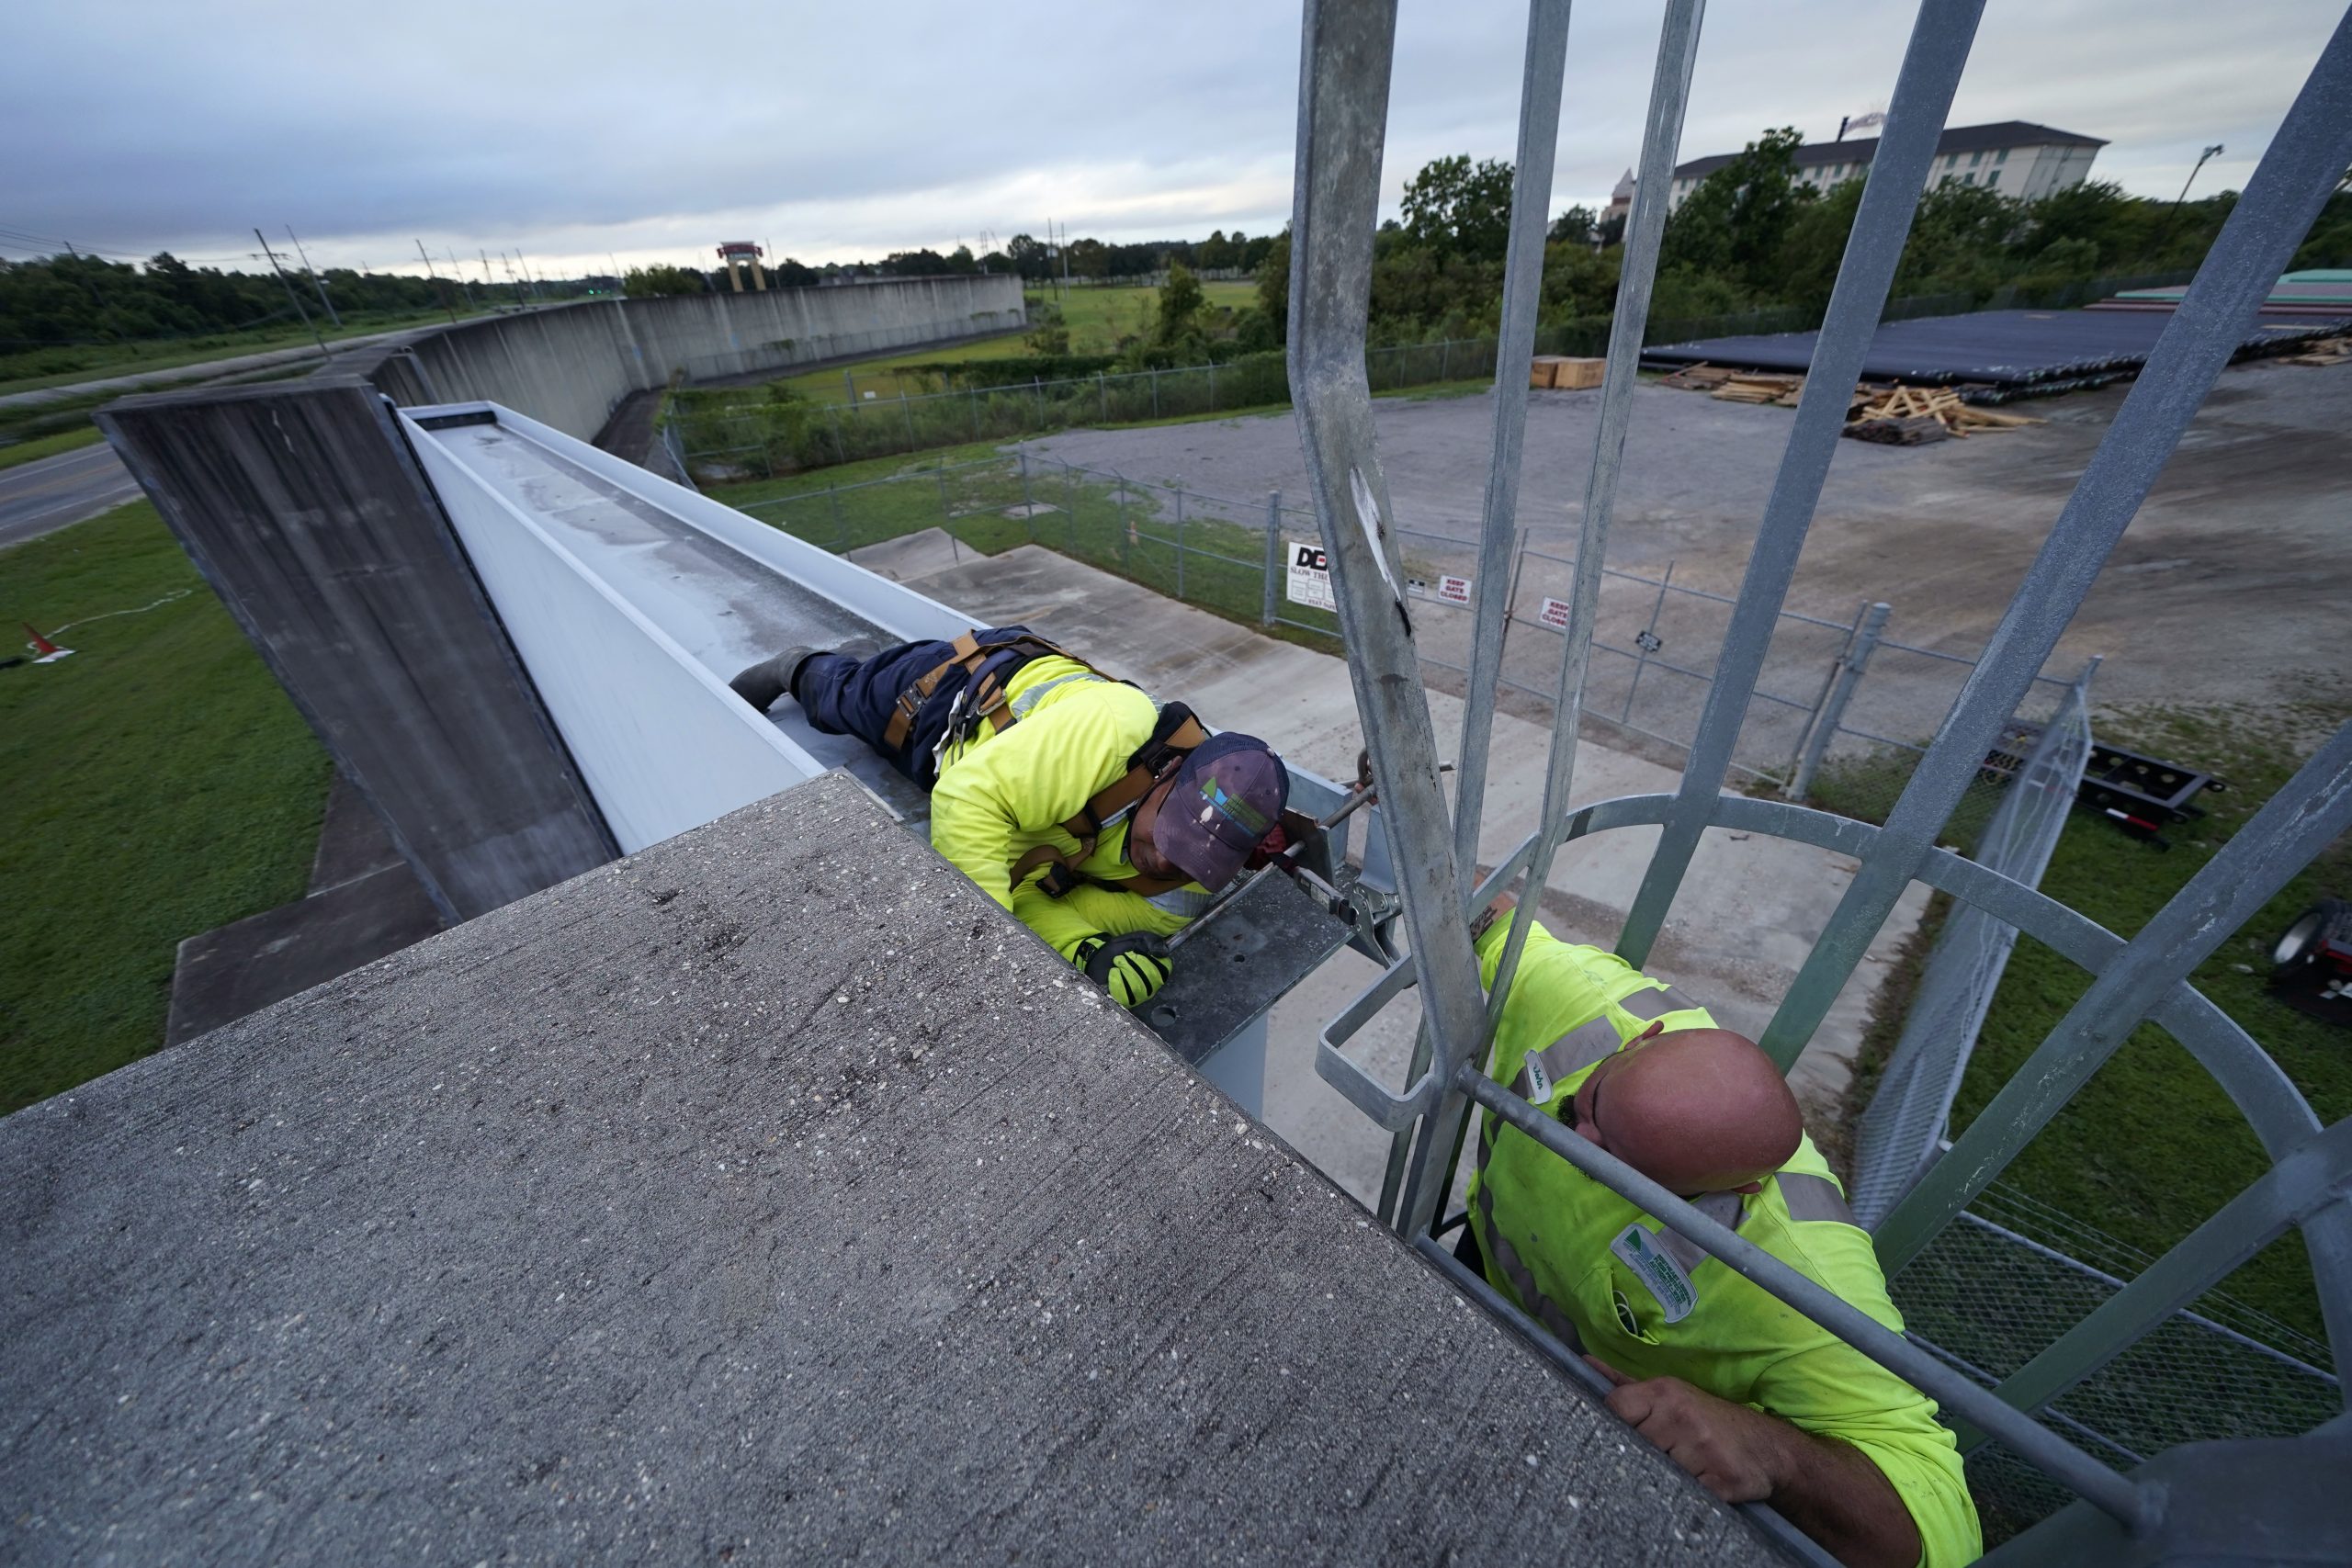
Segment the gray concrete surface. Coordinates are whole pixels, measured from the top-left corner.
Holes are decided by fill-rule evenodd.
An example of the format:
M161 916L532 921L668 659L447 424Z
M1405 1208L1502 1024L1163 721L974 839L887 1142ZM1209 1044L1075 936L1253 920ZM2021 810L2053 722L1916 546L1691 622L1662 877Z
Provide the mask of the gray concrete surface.
M110 446L103 443L0 471L0 549L47 535L140 497L140 489Z
M1026 313L1019 279L1008 275L882 280L856 285L638 299L586 301L409 334L397 355L377 355L366 374L402 404L492 400L582 440L594 438L628 392L663 386L679 374L692 379L754 370L777 370L1022 324Z
M1351 777L1362 740L1348 671L1341 660L1265 637L1042 548L1031 547L949 567L931 554L935 570L909 584L989 624L1026 624L1165 699L1183 699L1210 725L1258 734L1299 764L1329 777ZM1715 829L1707 831L1660 940L1651 967L1707 1004L1726 1026L1758 1034L1833 911L1858 863L1815 848ZM1265 1120L1343 1187L1367 1202L1378 1190L1385 1137L1312 1072L1317 1032L1374 977L1369 964L1345 953L1277 1005L1271 1021ZM1545 918L1564 939L1611 946L1658 834L1642 828L1584 839L1564 848L1550 877ZM1928 891L1917 885L1907 892L1791 1077L1815 1126L1828 1127L1882 976L1924 911ZM1506 713L1496 716L1481 856L1489 864L1503 859L1536 826L1550 739L1546 729ZM1679 781L1675 772L1589 739L1580 747L1574 801L1670 792ZM1363 1059L1401 1088L1417 1017L1409 999L1395 1005L1361 1036ZM1430 694L1442 755L1458 745L1462 704L1443 692Z
M40 405L99 393L128 393L213 379L228 376L321 361L317 344L307 343L298 346L198 362L189 365L104 377L0 396L0 408ZM392 332L330 341L330 347L338 355L412 335L415 329L406 328Z
M2315 681L2340 681L2344 605L2352 600L2352 536L2344 527L2342 497L2352 488L2352 371L2256 362L2225 371L2061 646L2054 668L2070 674L2092 653L2108 656L2095 692L2105 703L2296 703ZM2129 389L2120 387L2012 405L2046 425L1905 449L1841 442L1791 596L1791 606L1844 623L1869 599L1894 604L1889 636L1929 649L1970 655L1982 647ZM1677 583L1735 593L1793 413L1647 385L1637 390L1610 564L1653 574L1672 561ZM1232 499L1236 521L1261 517L1267 490L1306 505L1303 457L1287 414L1146 429L1068 433L1034 444L1031 450ZM1467 541L1476 536L1492 418L1491 397L1374 401L1384 458L1402 525ZM1561 391L1532 395L1519 519L1540 547L1571 555L1600 394ZM1855 713L1860 727L1905 736L1931 732L1965 671L1900 654L1874 661ZM1664 629L1668 658L1710 669L1722 613L1685 603ZM1510 672L1546 687L1556 666L1556 638L1513 635ZM1604 603L1603 632L1629 643L1655 596L1617 584ZM1810 697L1832 639L1792 633L1785 681ZM1535 562L1520 599L1567 593L1568 567ZM1624 676L1599 659L1595 680Z
M448 524L374 388L357 378L330 378L239 391L156 394L117 401L96 416L185 547L341 768L383 816L435 907L448 920L465 919L612 858L615 845L452 537Z
M15 1563L472 1562L1757 1562L1762 1540L1443 1283L836 774L420 943L387 962L0 1121L0 1558Z
M390 954L443 929L444 922L376 814L348 780L338 773L330 788L306 897L181 941L176 951L164 1039L175 1045Z

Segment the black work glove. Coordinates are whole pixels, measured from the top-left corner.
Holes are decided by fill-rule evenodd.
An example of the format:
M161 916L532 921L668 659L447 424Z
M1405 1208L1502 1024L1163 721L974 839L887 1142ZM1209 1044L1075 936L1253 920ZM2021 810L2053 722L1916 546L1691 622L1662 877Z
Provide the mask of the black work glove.
M1121 1006L1132 1009L1151 998L1173 971L1166 940L1154 933L1138 932L1116 937L1098 936L1082 940L1073 951L1073 961L1095 982L1102 985Z

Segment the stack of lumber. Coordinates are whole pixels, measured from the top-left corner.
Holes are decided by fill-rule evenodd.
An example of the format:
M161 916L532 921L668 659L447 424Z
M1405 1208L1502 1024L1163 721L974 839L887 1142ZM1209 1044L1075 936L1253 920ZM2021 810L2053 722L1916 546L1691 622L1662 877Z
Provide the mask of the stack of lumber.
M2326 339L2312 344L2306 352L2285 357L2281 362L2290 365L2321 367L2352 361L2352 336Z
M1598 387L1602 383L1605 359L1539 355L1532 361L1530 389L1585 389Z
M1663 377L1660 385L1681 389L1712 390L1727 381L1737 372L1700 362L1677 370Z
M1896 387L1856 410L1844 434L1861 439L1912 444L1883 433L1867 433L1863 427L1927 418L1939 423L1950 436L1963 438L1972 434L2001 431L2044 423L2023 415L2005 413L1964 402L1958 392L1949 388L1925 389Z
M1713 389L1712 396L1717 400L1755 404L1773 404L1792 408L1800 400L1804 380L1802 375L1753 371L1733 372L1723 383Z

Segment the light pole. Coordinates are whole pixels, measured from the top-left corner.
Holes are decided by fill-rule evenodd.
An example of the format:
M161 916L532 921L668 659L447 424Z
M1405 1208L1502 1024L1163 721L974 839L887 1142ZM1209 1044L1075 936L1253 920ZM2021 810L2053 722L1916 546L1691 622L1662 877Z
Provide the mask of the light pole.
M2224 151L2223 145L2216 143L2204 147L2188 179L2167 215L2166 227L2168 231L2172 218L2185 200L2190 186L2205 162L2222 154Z

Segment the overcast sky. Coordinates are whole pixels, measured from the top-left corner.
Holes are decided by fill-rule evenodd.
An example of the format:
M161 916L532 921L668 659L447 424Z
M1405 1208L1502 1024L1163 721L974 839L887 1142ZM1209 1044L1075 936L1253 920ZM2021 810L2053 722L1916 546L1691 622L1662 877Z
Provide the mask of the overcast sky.
M74 244L134 258L165 248L218 265L249 265L253 226L299 231L315 263L417 270L416 240L476 269L479 250L520 249L541 272L573 273L652 261L708 263L717 242L746 237L813 264L1044 231L1049 217L1075 234L1136 240L1276 230L1289 218L1300 27L1296 6L1277 3L1103 4L1046 8L897 0L886 5L569 0L563 5L131 0L16 10L0 71L0 114L13 154L0 189L0 253L17 257ZM1991 0L1951 123L2024 118L2108 140L2092 172L2139 194L2172 196L2205 143L2228 148L2197 180L2202 193L2242 186L2342 9L2331 0ZM1680 155L1733 151L1765 127L1787 124L1826 140L1844 116L1886 106L1913 7L1859 0L1713 0ZM1524 5L1404 0L1385 168L1390 202L1422 162L1452 152L1508 158L1514 148ZM1654 4L1589 0L1575 7L1554 207L1599 202L1635 155L1658 26Z

